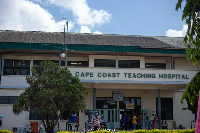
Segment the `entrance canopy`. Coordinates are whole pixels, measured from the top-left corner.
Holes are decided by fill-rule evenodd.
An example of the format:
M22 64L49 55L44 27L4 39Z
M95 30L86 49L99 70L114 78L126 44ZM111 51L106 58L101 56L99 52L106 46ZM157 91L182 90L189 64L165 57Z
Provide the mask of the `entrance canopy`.
M176 90L180 90L184 89L186 85L190 82L194 75L195 75L196 71L188 71L169 69L163 69L165 70L157 69L153 70L145 69L127 69L119 68L121 69L115 68L69 68L69 69L73 75L79 77L80 81L87 87L89 88L116 89L139 89L137 90L144 89L159 89Z

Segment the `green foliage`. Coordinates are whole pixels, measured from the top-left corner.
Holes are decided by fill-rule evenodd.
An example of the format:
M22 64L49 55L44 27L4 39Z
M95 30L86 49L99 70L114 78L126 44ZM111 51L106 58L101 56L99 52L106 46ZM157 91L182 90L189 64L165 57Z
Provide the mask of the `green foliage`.
M186 24L188 25L188 29L186 35L184 39L184 44L187 45L186 54L187 52L187 57L188 61L192 56L193 62L193 64L195 64L199 63L200 59L200 0L186 0L186 3L183 12L182 17L182 21L185 20L186 20ZM178 11L182 4L183 0L178 0L177 4L175 9Z
M181 104L183 104L183 100L185 99L186 100L188 105L188 109L192 111L192 113L196 113L197 112L198 104L199 93L200 85L200 72L199 70L195 76L194 76L189 84L187 84L186 89L181 98Z
M0 130L0 133L13 133L11 131L7 130Z
M129 132L130 131L119 131L115 133L195 133L195 129L180 130L163 130L155 129L153 130L133 130ZM113 133L115 132L105 130L101 130L99 131L94 131L89 133ZM59 132L56 133L70 133L72 132L64 131L61 131ZM77 133L79 132L75 132L73 133Z
M46 121L42 120L44 126L46 130L46 132L53 132L54 128L58 121L62 116L64 111L68 110L69 109L71 113L76 113L80 111L84 111L86 106L85 103L85 95L87 92L86 88L85 88L77 77L74 77L66 67L61 68L55 63L49 61L45 61L40 64L40 66L36 66L32 67L32 76L27 76L26 79L30 86L21 94L20 95L17 102L13 104L13 112L17 115L19 114L23 111L29 111L31 107L32 108L38 113L43 116L44 116L45 120Z

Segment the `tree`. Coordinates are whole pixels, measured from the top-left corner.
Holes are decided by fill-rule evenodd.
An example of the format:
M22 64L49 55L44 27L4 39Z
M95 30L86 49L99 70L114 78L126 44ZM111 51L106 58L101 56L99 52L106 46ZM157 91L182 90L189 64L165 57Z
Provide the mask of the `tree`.
M43 116L42 123L45 129L46 133L53 133L54 129L58 122L58 121L66 110L70 110L71 113L76 113L80 111L84 111L86 106L85 103L85 94L87 94L87 90L76 76L75 78L66 67L61 68L55 63L48 61L44 61L37 68L36 66L32 67L32 76L27 76L26 79L27 83L31 86L29 87L18 97L18 101L13 104L13 112L17 115L24 111L30 111L30 109L34 109L37 113Z
M200 82L199 83L200 79L200 71L198 71L198 73L194 76L189 84L187 84L186 89L181 98L181 103L183 104L184 99L186 100L188 105L188 109L192 111L193 115L194 114L197 112L198 104L198 98L199 94Z
M187 45L186 54L187 52L187 58L188 60L192 58L193 60L193 64L195 64L199 63L200 59L200 0L186 0L186 3L183 12L182 17L182 21L185 20L186 20L186 23L188 26L187 32L185 37L184 40L183 44ZM184 0L178 0L175 10L176 8L177 12L181 7L181 5Z
M182 17L182 21L186 19L186 23L188 26L187 32L184 38L183 45L187 45L186 51L188 60L192 59L193 61L193 65L198 64L199 66L200 56L200 0L186 0L185 7L184 6ZM199 71L196 76L191 80L191 82L187 85L186 90L182 96L181 101L182 104L183 102L183 101L185 98L188 104L188 109L192 111L194 113L196 113L198 106L199 88L200 90L199 81ZM178 0L177 4L175 9L178 11L181 7L181 3L182 4L184 0Z

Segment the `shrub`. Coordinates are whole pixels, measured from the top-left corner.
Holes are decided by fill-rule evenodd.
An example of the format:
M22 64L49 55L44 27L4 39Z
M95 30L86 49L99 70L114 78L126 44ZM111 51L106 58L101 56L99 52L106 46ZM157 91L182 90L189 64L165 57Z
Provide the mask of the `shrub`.
M130 131L119 131L115 133L194 133L195 133L195 129L191 129L181 130L163 130L156 129L152 130L133 130L129 132ZM110 131L102 130L101 131L97 131L89 132L90 133L113 133L115 132ZM72 132L64 131L61 131L59 132L56 133L70 133ZM77 133L79 132L75 132L73 133Z
M0 133L13 133L11 131L7 130L0 130Z

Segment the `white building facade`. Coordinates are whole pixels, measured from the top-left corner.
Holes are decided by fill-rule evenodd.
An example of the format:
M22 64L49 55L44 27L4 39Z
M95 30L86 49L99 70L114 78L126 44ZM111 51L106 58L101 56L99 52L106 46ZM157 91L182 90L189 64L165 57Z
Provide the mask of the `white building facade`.
M131 119L134 115L138 116L141 112L143 116L143 121L145 121L145 116L149 116L152 121L160 108L160 118L163 123L167 122L169 129L176 129L180 124L188 129L191 128L191 121L195 120L195 115L188 110L186 101L182 106L180 100L186 86L199 69L197 66L193 66L191 61L186 60L185 46L181 46L183 38L157 37L134 36L112 35L82 34L68 33L67 48L67 54L68 68L74 76L78 76L83 85L87 87L89 93L86 97L86 107L88 111L98 110L100 114L107 122L108 129L119 129L121 115L126 111L128 118L128 128L132 128ZM45 60L50 60L64 66L65 57L59 57L64 51L66 46L63 42L63 33L34 32L0 31L1 73L0 96L0 115L3 115L3 128L10 130L14 127L25 127L31 121L40 121L38 117L32 112L24 112L18 116L14 115L12 111L12 104L16 101L18 96L30 85L26 83L25 77L31 75L31 66L38 65ZM88 114L79 112L79 130L83 131L85 127L85 123L88 119ZM59 130L67 130L66 124L69 122L67 112L59 122Z

